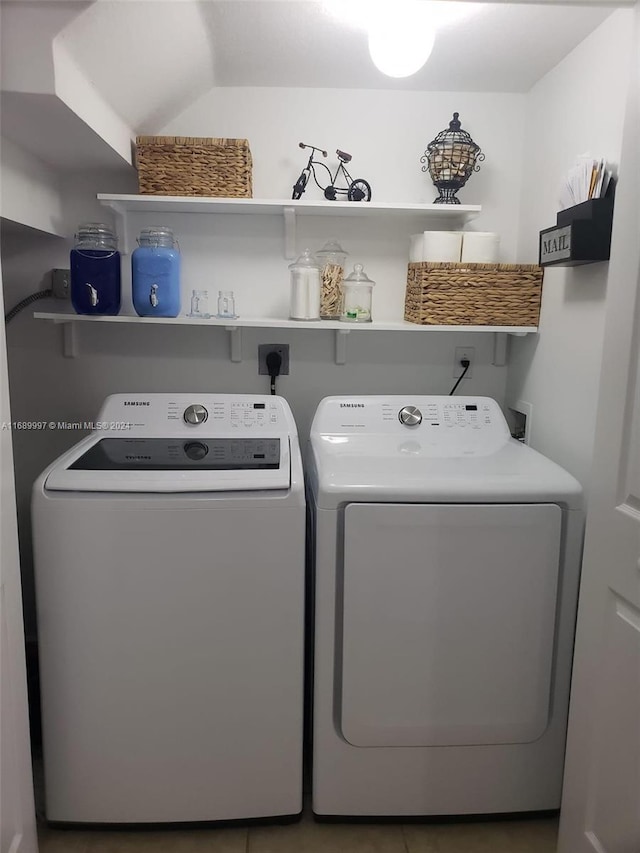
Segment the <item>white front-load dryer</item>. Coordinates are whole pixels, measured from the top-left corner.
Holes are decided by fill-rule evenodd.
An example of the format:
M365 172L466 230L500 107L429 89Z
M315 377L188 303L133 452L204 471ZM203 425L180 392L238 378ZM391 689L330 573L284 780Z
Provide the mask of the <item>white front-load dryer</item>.
M291 816L302 809L302 762L305 522L304 482L296 426L286 401L272 396L205 394L127 394L108 397L92 433L50 466L34 484L32 510L39 638L46 807L48 821L104 824L193 822Z
M556 464L511 438L499 406L488 397L332 397L321 401L312 424L308 472L312 516L315 593L313 753L313 809L317 816L405 816L504 813L557 809L560 799L583 520L580 484Z

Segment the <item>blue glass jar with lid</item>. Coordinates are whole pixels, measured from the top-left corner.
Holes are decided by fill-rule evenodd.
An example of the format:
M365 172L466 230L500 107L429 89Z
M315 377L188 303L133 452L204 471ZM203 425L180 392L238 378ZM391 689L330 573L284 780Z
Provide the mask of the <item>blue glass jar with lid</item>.
M77 314L100 315L116 315L120 312L121 298L121 256L117 246L117 238L111 226L101 223L84 223L79 225L75 240L75 244L70 254L70 291L72 304Z
M132 277L133 303L138 316L175 317L180 313L181 305L180 280L180 253L171 229L162 225L143 229L138 240L139 245L132 254Z

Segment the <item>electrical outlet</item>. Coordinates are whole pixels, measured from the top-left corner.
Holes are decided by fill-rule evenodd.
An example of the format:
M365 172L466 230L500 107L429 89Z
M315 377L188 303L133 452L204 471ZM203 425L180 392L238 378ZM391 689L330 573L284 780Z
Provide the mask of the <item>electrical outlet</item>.
M267 355L274 351L280 354L282 361L280 369L280 375L289 375L289 344L261 344L258 348L258 359L259 375L269 375L266 362Z
M70 299L70 269L52 269L51 274L51 285L54 297L60 299Z
M472 375L473 365L475 358L475 347L456 347L455 352L453 370L453 377L458 378L461 376L464 370L460 363L462 359L468 359L470 363L469 367L464 377L469 379Z
M508 407L507 413L507 417L510 427L512 436L523 443L529 445L533 412L533 405L525 401L519 400L516 403Z

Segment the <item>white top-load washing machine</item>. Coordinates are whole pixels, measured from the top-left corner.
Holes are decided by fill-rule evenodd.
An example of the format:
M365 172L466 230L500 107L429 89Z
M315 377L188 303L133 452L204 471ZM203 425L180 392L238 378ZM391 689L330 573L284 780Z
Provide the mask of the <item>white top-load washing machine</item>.
M325 398L319 405L312 427L308 474L314 533L315 597L313 808L318 816L486 814L559 808L583 521L580 484L557 465L512 438L497 402L485 397L378 397Z
M35 482L33 494L33 530L38 618L47 817L50 821L116 823L211 821L286 816L300 813L302 805L302 759L305 507L303 475L296 426L286 401L274 396L209 394L123 394L107 398L94 431L54 463Z

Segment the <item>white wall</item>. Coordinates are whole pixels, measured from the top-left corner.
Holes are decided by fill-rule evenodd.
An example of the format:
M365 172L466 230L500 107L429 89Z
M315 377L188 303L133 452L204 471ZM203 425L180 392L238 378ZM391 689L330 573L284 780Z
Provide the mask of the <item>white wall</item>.
M364 177L372 184L374 201L431 202L437 193L419 161L429 141L450 122L454 110L460 112L462 123L489 155L459 195L464 203L482 203L483 213L470 227L480 230L496 230L502 235L502 256L505 261L515 261L525 96L510 94L429 93L356 90L257 88L221 88L211 90L165 127L162 133L249 138L254 164L254 198L290 198L292 187L309 155L298 147L299 140L326 148L330 154L326 162L335 169L337 147L354 155L348 169L353 177ZM154 222L174 226L184 248L183 301L192 289L206 282L213 295L220 286L234 288L238 313L246 315L287 316L289 278L281 241L282 219L278 217L203 217L155 217ZM409 234L427 226L393 217L387 220L317 217L298 217L298 251L320 248L327 239L338 238L349 254L348 266L362 261L369 276L378 283L374 292L374 319L399 320L403 317ZM312 182L303 197L323 200L322 191ZM130 218L133 230L145 223L141 216Z
M454 111L459 111L461 123L488 156L458 195L462 203L483 205L482 217L472 224L478 230L495 230L502 234L504 261L515 261L518 201L522 177L523 124L526 96L519 94L408 92L394 91L262 88L229 88L212 89L163 128L162 133L192 135L248 138L253 156L254 196L258 198L290 198L292 187L309 155L297 147L300 141L325 148L330 154L326 162L335 169L337 147L354 155L348 168L353 177L363 177L372 184L374 202L432 202L437 193L419 161L429 143L439 131L447 127ZM323 199L321 191L315 186L308 188L303 198Z
M628 88L632 11L619 9L531 90L527 104L518 258L523 262L537 262L538 231L555 223L560 182L577 156L587 151L617 164L620 155L625 102ZM521 400L532 404L531 445L568 469L588 490L592 455L606 304L608 263L571 268L546 268L539 336L512 340L507 395L508 404Z
M28 717L20 569L16 523L16 510L11 431L3 429L0 434L0 680L2 687L0 691L0 850L5 851L20 851L24 853L37 853L36 826L29 742L29 721ZM11 422L5 338L4 329L0 329L0 416L3 422ZM2 303L2 275L0 270L0 307Z
M48 233L61 235L65 233L65 224L62 210L63 206L59 177L52 168L4 137L0 141L0 168L1 172L0 193L0 216L5 219L31 227Z

